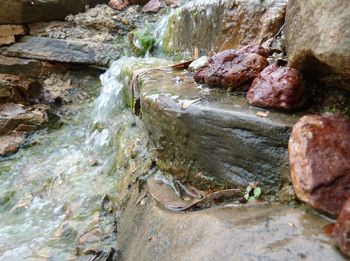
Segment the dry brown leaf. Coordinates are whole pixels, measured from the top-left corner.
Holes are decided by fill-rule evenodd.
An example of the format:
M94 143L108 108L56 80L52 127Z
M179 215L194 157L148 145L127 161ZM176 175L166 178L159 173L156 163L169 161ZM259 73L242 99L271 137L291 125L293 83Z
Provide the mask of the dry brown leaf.
M256 115L263 117L268 117L269 116L269 112L268 111L264 112L259 111L259 112L256 113Z
M201 98L196 98L198 99L190 100L185 100L181 102L181 108L184 110L191 106L193 104L201 100Z

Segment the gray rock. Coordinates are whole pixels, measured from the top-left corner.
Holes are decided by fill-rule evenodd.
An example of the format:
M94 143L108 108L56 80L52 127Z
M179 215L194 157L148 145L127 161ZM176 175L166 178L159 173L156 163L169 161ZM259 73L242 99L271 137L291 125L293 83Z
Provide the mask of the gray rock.
M135 98L140 98L142 118L150 135L158 150L159 158L186 169L190 166L206 175L232 184L244 186L253 181L259 181L266 192L276 192L289 175L287 160L287 145L291 128L299 117L271 111L266 118L257 115L258 109L250 108L242 96L229 96L216 90L211 90L205 87L199 88L194 82L192 76L182 72L168 73L158 70L151 70L141 77L141 83L138 90L134 90ZM196 175L188 177L189 180L194 179Z
M288 4L286 19L286 32L287 50L289 58L289 65L296 68L300 69L304 75L314 80L320 80L333 87L341 87L350 90L350 9L349 0L337 0L333 1L311 0L306 1L300 0L290 0Z
M50 38L26 36L22 38L21 42L19 42L1 50L2 55L10 56L42 60L46 61L66 63L86 64L108 66L110 62L117 59L120 55L119 48L116 46L111 44L93 43L82 41L68 41Z
M0 1L0 24L24 24L45 21L57 20L62 19L69 14L77 13L85 10L85 6L88 5L93 6L99 3L104 3L108 1L104 0L81 0L77 1L67 0L32 0L28 1L18 0L6 1L8 0Z

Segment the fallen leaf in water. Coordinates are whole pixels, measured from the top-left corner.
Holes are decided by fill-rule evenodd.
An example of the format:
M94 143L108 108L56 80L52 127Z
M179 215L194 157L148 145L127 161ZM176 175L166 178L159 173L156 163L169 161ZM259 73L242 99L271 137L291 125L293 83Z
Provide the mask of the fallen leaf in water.
M288 225L291 227L295 227L295 226L292 222L288 222Z
M332 224L328 224L323 227L323 230L325 234L329 237L332 237L332 235L335 225L335 223L330 223Z
M197 98L199 99L189 100L185 100L181 102L181 108L184 110L191 106L193 104L201 100L201 98Z
M136 202L136 205L139 205L142 200L147 196L147 192L145 191L143 191L138 198Z
M175 191L173 187L166 183L161 180L157 180L153 178L149 178L147 181L148 188L151 195L156 201L164 205L168 209L175 211L183 211L195 208L201 208L206 207L211 204L216 203L220 201L224 201L225 199L230 198L237 197L241 195L241 189L228 189L215 192L210 194L206 196L201 199L195 198L187 194L182 197L178 195Z
M269 112L267 111L265 112L257 112L256 115L263 117L268 117L269 116Z
M190 61L186 61L171 65L169 67L176 69L187 69L188 67L194 60L188 60Z

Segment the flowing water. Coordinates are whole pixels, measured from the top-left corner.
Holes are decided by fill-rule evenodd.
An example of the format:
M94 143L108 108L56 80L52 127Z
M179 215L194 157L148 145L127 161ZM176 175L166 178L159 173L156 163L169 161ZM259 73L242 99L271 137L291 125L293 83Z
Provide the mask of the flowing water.
M114 202L119 175L116 163L116 156L122 145L123 138L118 137L132 127L135 120L129 110L125 108L121 75L122 66L135 61L135 58L123 58L113 64L110 69L100 77L102 86L100 95L91 103L80 104L79 113L65 126L59 129L42 131L33 135L31 146L21 150L15 155L0 162L0 260L75 260L74 257L79 254L81 245L90 247L109 248L115 243L113 223L117 214ZM79 258L84 261L84 256Z

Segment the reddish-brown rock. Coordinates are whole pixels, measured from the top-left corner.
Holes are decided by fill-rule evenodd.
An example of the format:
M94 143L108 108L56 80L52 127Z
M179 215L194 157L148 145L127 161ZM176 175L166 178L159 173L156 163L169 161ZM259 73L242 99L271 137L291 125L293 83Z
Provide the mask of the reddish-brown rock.
M112 8L120 11L125 9L129 4L129 1L127 0L110 0L109 2L109 6L112 7Z
M280 67L277 65L270 65L261 72L257 78L253 82L247 94L247 101L254 106L272 108L274 109L291 110L301 107L305 101L304 94L305 88L301 77L298 71L289 67Z
M164 5L164 3L160 0L150 0L142 9L143 12L150 13L155 13L159 11Z
M343 116L326 116L311 115L302 117L293 128L289 142L289 151L291 179L298 198L302 201L319 210L332 214L338 214L343 204L350 195L350 123Z
M346 255L350 256L350 197L345 203L343 206L339 215L333 231L332 236L339 247Z
M239 50L226 50L215 55L210 59L207 67L199 71L194 75L194 79L198 82L204 82L211 87L228 88L237 88L253 80L268 64L268 63L265 57L260 55L260 53L265 55L262 47L254 46L248 46Z

